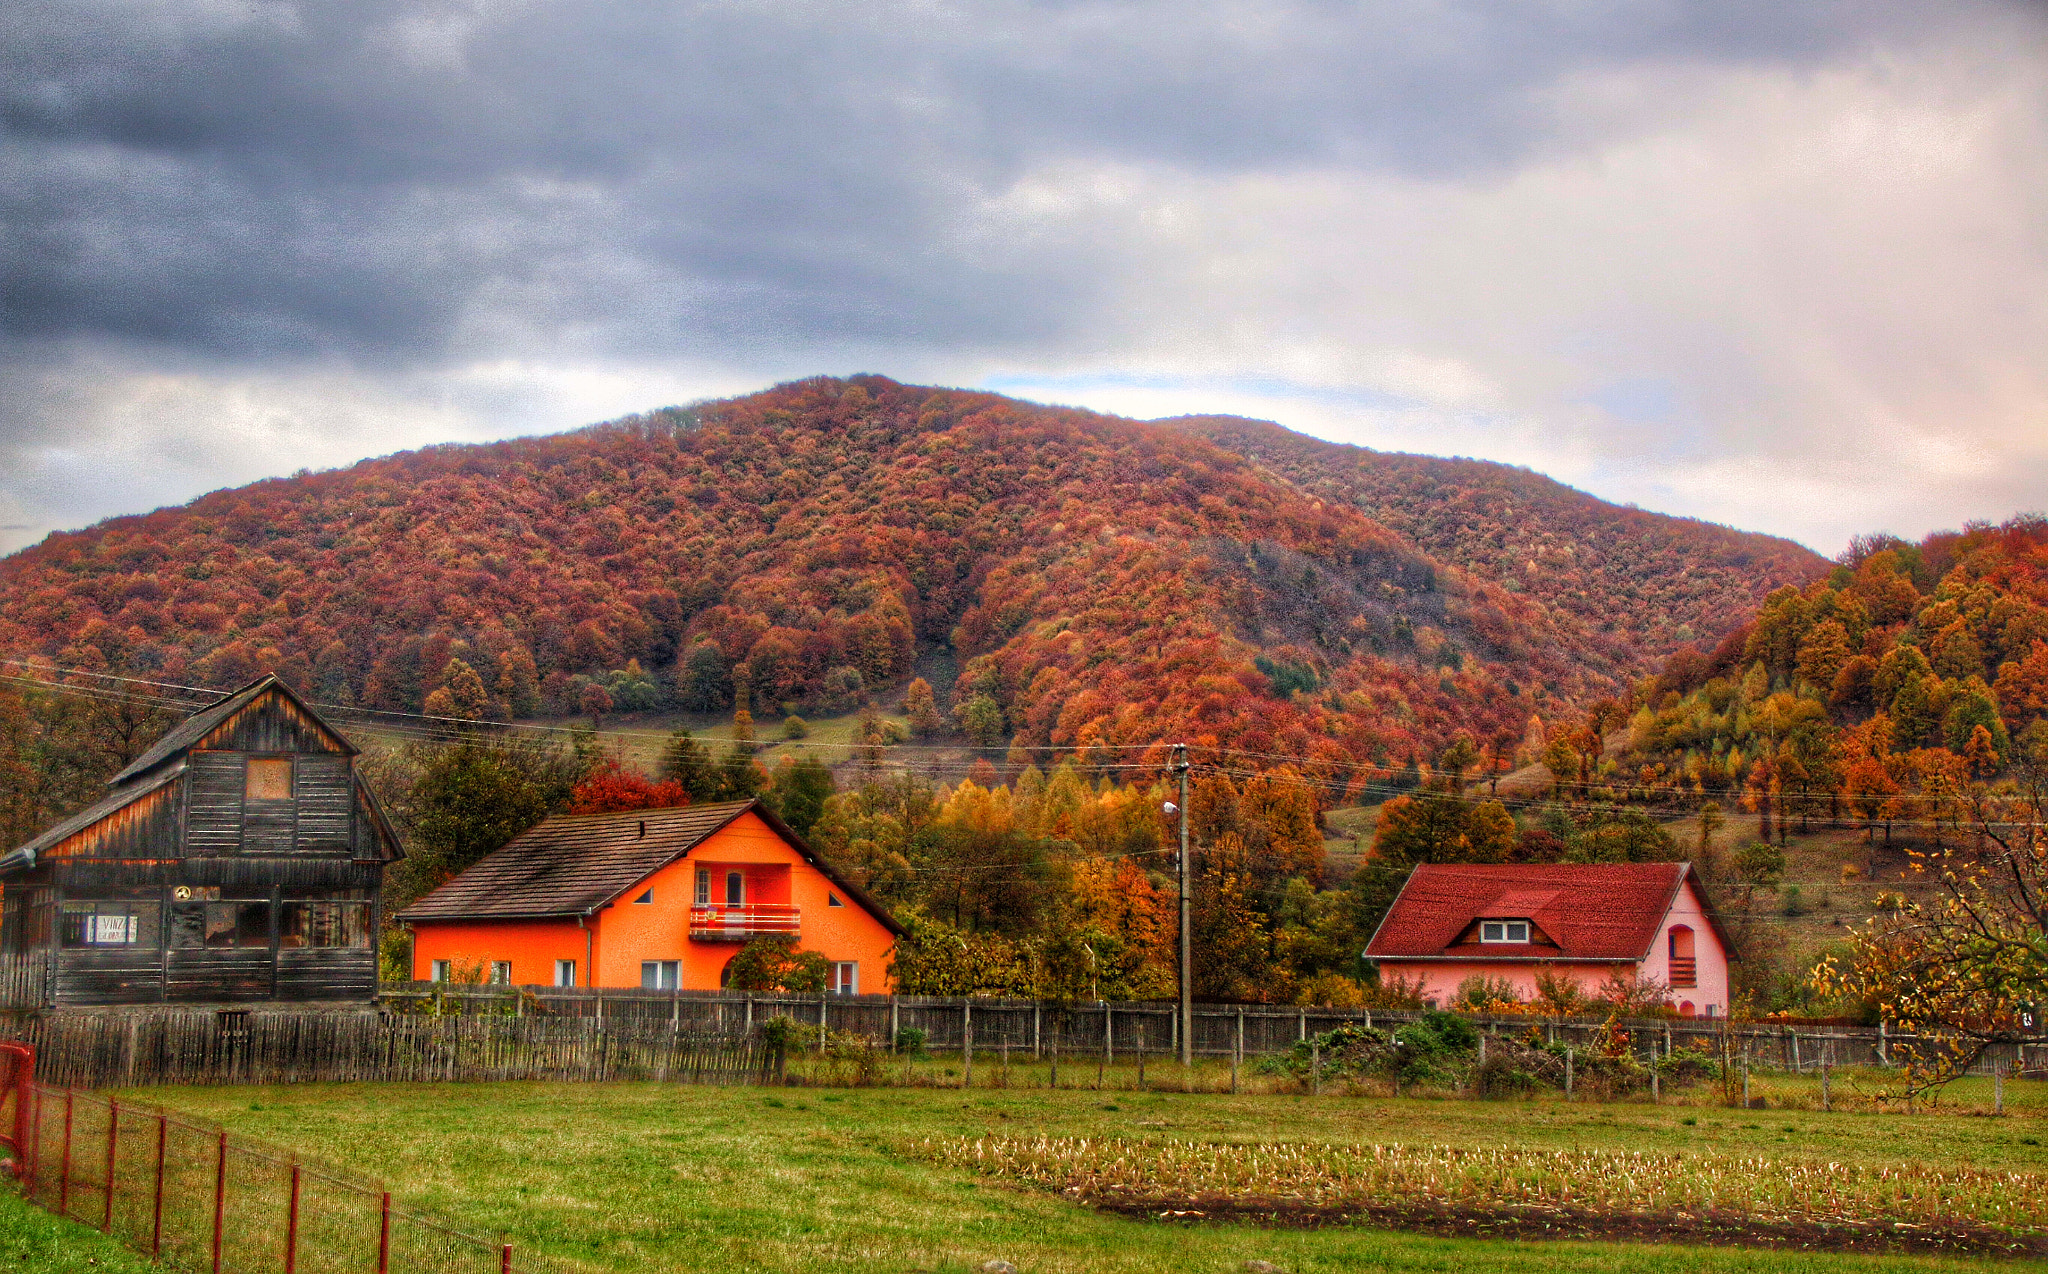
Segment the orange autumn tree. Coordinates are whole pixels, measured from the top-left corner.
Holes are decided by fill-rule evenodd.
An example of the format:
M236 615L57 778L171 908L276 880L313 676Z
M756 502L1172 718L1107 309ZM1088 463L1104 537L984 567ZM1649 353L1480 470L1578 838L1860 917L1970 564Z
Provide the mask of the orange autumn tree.
M654 781L628 769L615 757L599 765L573 789L568 813L577 815L628 812L637 810L681 807L690 804L689 793L681 782L674 780Z

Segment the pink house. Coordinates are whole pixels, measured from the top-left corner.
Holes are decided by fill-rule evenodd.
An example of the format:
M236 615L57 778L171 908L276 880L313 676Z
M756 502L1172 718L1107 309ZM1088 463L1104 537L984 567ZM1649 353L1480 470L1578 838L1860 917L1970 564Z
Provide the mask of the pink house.
M1425 1000L1441 1005L1450 1001L1464 981L1477 975L1511 983L1522 999L1533 999L1539 969L1572 977L1591 995L1616 974L1654 982L1669 989L1669 1001L1682 1016L1726 1016L1729 1002L1729 944L1688 863L1635 864L1426 864L1416 868L1366 948L1384 976L1420 982Z

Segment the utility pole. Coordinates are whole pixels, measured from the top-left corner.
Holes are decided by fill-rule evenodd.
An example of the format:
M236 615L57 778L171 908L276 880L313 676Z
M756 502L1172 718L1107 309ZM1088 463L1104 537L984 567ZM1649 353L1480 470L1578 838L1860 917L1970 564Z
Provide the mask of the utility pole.
M1181 1019L1179 1033L1179 1061L1183 1067L1191 1065L1193 1024L1191 954L1191 907L1188 812L1189 763L1185 744L1175 744L1173 751L1173 767L1179 778L1179 846L1178 867L1179 903L1179 1010Z

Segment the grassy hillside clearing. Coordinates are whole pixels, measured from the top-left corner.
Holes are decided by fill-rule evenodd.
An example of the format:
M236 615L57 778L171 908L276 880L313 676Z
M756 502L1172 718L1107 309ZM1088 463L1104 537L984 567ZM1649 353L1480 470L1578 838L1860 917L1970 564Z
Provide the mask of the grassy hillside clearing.
M225 1121L232 1128L392 1179L406 1201L598 1270L966 1270L1000 1257L1027 1271L1239 1270L1253 1258L1299 1273L1328 1270L1873 1271L1994 1268L1978 1262L1653 1246L1445 1239L1348 1226L1296 1231L1231 1224L1175 1226L1124 1218L918 1157L919 1142L1000 1136L1171 1139L1233 1144L1285 1142L1324 1147L1377 1143L1759 1157L1770 1160L2039 1171L2048 1112L2030 1086L2013 1085L2022 1113L2003 1119L1613 1105L1120 1093L1033 1089L706 1089L651 1086L484 1086L308 1085L288 1088L156 1090L136 1095Z

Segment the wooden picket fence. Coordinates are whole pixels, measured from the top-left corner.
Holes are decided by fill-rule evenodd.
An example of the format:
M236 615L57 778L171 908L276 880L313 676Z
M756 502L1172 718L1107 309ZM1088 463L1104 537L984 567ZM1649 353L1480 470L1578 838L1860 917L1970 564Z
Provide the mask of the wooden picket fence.
M51 1014L12 1024L1 1033L35 1046L41 1082L75 1088L350 1081L445 1082L521 1080L584 1081L642 1080L716 1084L756 1083L775 1076L778 1060L772 1047L753 1033L682 1030L668 1024L539 1017L438 1017L327 1012L302 1013L169 1012L146 1014Z

